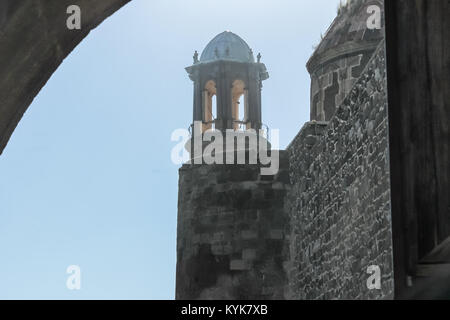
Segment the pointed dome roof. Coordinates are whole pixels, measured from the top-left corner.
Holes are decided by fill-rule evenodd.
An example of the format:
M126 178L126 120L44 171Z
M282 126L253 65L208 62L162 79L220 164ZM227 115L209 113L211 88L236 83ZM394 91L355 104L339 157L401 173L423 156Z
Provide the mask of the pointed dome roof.
M205 48L202 53L200 58L200 62L208 62L220 60L231 60L241 62L255 62L252 50L249 46L242 38L235 34L229 31L224 31L226 32L221 33L211 40Z

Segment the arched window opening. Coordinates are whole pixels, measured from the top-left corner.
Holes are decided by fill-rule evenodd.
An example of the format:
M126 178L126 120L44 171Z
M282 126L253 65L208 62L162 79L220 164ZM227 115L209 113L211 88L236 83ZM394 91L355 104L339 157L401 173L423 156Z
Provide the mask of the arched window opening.
M248 127L248 107L247 90L245 87L245 83L241 80L234 80L232 88L232 116L234 121L233 126L234 130L246 130Z
M205 87L203 101L204 99L203 108L203 132L207 130L215 129L215 121L217 118L217 97L216 99L217 92L216 85L214 81L211 80L206 83Z
M217 119L217 96L215 93L212 97L211 110L212 118L213 120Z
M245 116L246 116L245 105L245 94L243 94L239 97L238 104L238 120L243 122L246 121Z

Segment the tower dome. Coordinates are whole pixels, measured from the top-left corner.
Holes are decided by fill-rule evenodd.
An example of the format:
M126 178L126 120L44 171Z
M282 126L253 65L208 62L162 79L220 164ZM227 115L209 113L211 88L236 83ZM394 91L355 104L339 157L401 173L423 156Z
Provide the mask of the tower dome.
M226 31L221 33L211 40L205 48L202 53L200 58L200 62L209 62L219 60L229 60L241 62L254 62L254 57L251 49L247 43L243 39L237 35L229 31Z
M236 131L249 129L258 130L262 129L261 102L261 96L262 82L270 77L265 66L261 61L262 55L258 53L256 63L251 49L245 41L237 35L229 31L225 31L214 37L207 45L199 58L199 54L196 50L193 57L193 64L185 69L194 83L193 125L197 122L203 122L202 132L212 129L225 131L232 128Z

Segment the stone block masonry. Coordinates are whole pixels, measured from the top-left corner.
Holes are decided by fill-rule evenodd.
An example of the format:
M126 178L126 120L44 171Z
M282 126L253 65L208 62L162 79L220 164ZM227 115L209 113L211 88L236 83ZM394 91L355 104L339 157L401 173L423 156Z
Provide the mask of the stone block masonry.
M286 198L286 207L290 220L289 256L285 265L288 282L285 298L292 299L380 299L393 298L393 278L390 200L386 74L383 43L370 61L348 96L339 107L329 123L311 122L306 125L288 148L290 163L290 177L292 186ZM369 290L366 285L369 275L366 268L375 264L381 268L381 289Z
M178 214L177 265L177 299L392 299L394 291L390 197L386 79L384 48L383 42L368 63L361 76L329 122L308 122L286 150L280 153L280 172L275 176L261 176L259 165L184 165L180 170ZM368 289L367 282L370 276L367 269L375 264L381 271L381 289Z
M177 278L176 299L283 299L286 282L283 266L286 255L283 251L285 240L284 229L287 223L287 217L284 210L284 199L289 187L288 161L286 152L280 152L280 169L276 176L261 176L259 165L185 165L180 169L179 186L177 255Z

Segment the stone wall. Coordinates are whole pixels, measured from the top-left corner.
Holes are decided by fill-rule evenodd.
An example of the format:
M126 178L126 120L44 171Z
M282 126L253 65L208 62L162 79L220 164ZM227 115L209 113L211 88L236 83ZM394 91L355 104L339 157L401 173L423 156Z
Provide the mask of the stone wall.
M285 206L290 218L290 256L285 266L289 283L286 294L288 299L376 299L393 297L393 283L388 138L385 56L383 44L371 60L360 78L329 123L308 122L289 147L291 188L286 199ZM369 290L366 284L369 277L367 266L378 265L381 270L381 290Z
M260 176L260 165L185 165L180 169L179 178L176 299L282 299L286 282L283 269L283 263L285 255L282 251L284 244L284 229L288 220L282 206L289 186L288 161L286 152L280 152L280 170L276 176Z
M349 93L351 89L361 74L368 61L375 51L373 49L350 56L345 56L331 62L326 63L316 70L311 75L311 120L320 120L329 121L334 114L337 106L341 104L344 99Z

